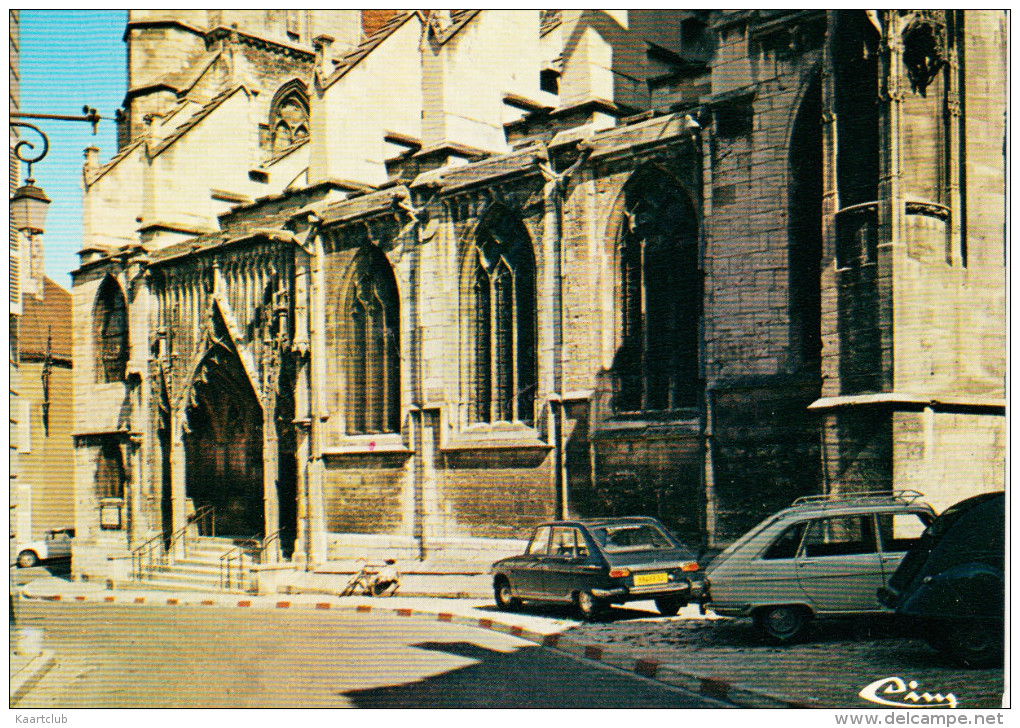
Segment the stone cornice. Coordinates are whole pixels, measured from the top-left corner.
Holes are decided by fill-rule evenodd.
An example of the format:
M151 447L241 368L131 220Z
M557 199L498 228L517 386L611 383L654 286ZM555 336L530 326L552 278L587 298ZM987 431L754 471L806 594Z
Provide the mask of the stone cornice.
M881 392L855 395L844 395L820 398L807 407L811 410L827 410L852 407L873 406L884 406L902 410L913 410L929 408L934 410L967 411L980 410L987 411L991 414L1005 414L1005 398L993 396L926 395L900 392Z
M209 31L206 35L207 46L221 40L236 41L255 48L291 57L310 64L314 62L315 56L313 51L275 39L270 39L252 34L238 29L219 26Z

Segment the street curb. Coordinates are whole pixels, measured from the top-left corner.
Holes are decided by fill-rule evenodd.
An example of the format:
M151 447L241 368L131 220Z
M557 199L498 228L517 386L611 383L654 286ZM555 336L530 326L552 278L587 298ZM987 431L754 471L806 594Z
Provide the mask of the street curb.
M32 596L21 591L18 599L75 603L189 607L213 606L268 610L287 609L331 610L360 613L389 613L399 617L417 617L503 633L582 659L597 662L706 697L749 708L820 708L820 704L796 699L714 676L702 674L677 665L635 655L629 651L560 634L544 634L518 625L506 624L493 617L476 617L437 610L357 603L347 604L321 600L283 599L274 596L204 595L155 597L134 595L124 591L113 594L98 592L70 596L66 599L60 594Z
M44 650L33 658L24 669L11 678L9 706L13 706L23 698L56 664L55 654L49 650Z

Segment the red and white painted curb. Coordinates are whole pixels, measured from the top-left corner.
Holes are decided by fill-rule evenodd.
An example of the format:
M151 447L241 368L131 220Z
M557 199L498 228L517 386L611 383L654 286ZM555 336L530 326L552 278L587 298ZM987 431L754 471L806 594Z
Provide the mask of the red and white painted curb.
M714 676L703 675L652 659L634 656L631 652L579 640L569 635L541 633L518 625L510 625L488 617L480 617L433 610L359 603L345 604L334 601L282 600L275 597L254 597L216 596L212 598L157 597L152 595L114 594L97 592L70 596L58 594L34 596L20 593L20 599L36 601L163 606L211 606L259 609L305 609L394 614L400 617L414 617L500 632L583 659L598 662L703 696L745 707L758 708L814 708L820 705L775 694Z

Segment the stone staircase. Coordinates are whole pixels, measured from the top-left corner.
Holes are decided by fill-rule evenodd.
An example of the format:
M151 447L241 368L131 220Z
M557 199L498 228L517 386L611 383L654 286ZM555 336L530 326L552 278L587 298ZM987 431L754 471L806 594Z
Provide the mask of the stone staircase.
M236 550L231 561L230 584L224 583L226 575L222 568L222 557L236 548L236 544L228 538L192 537L187 540L186 556L163 560L154 559L152 563L144 565L142 575L134 574L132 580L123 586L130 588L143 588L170 591L217 592L248 593L254 587L250 572L253 559L249 554L244 555L244 572L239 574L239 564Z

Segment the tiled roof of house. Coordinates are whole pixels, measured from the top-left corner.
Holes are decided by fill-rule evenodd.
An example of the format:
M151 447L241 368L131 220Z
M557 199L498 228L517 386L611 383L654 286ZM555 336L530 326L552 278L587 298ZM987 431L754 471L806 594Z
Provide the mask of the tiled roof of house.
M68 291L47 277L43 278L43 297L41 301L31 294L23 294L23 312L19 322L19 350L22 355L34 358L44 356L47 348L47 338L51 340L51 355L63 359L70 359L72 355L72 297Z

